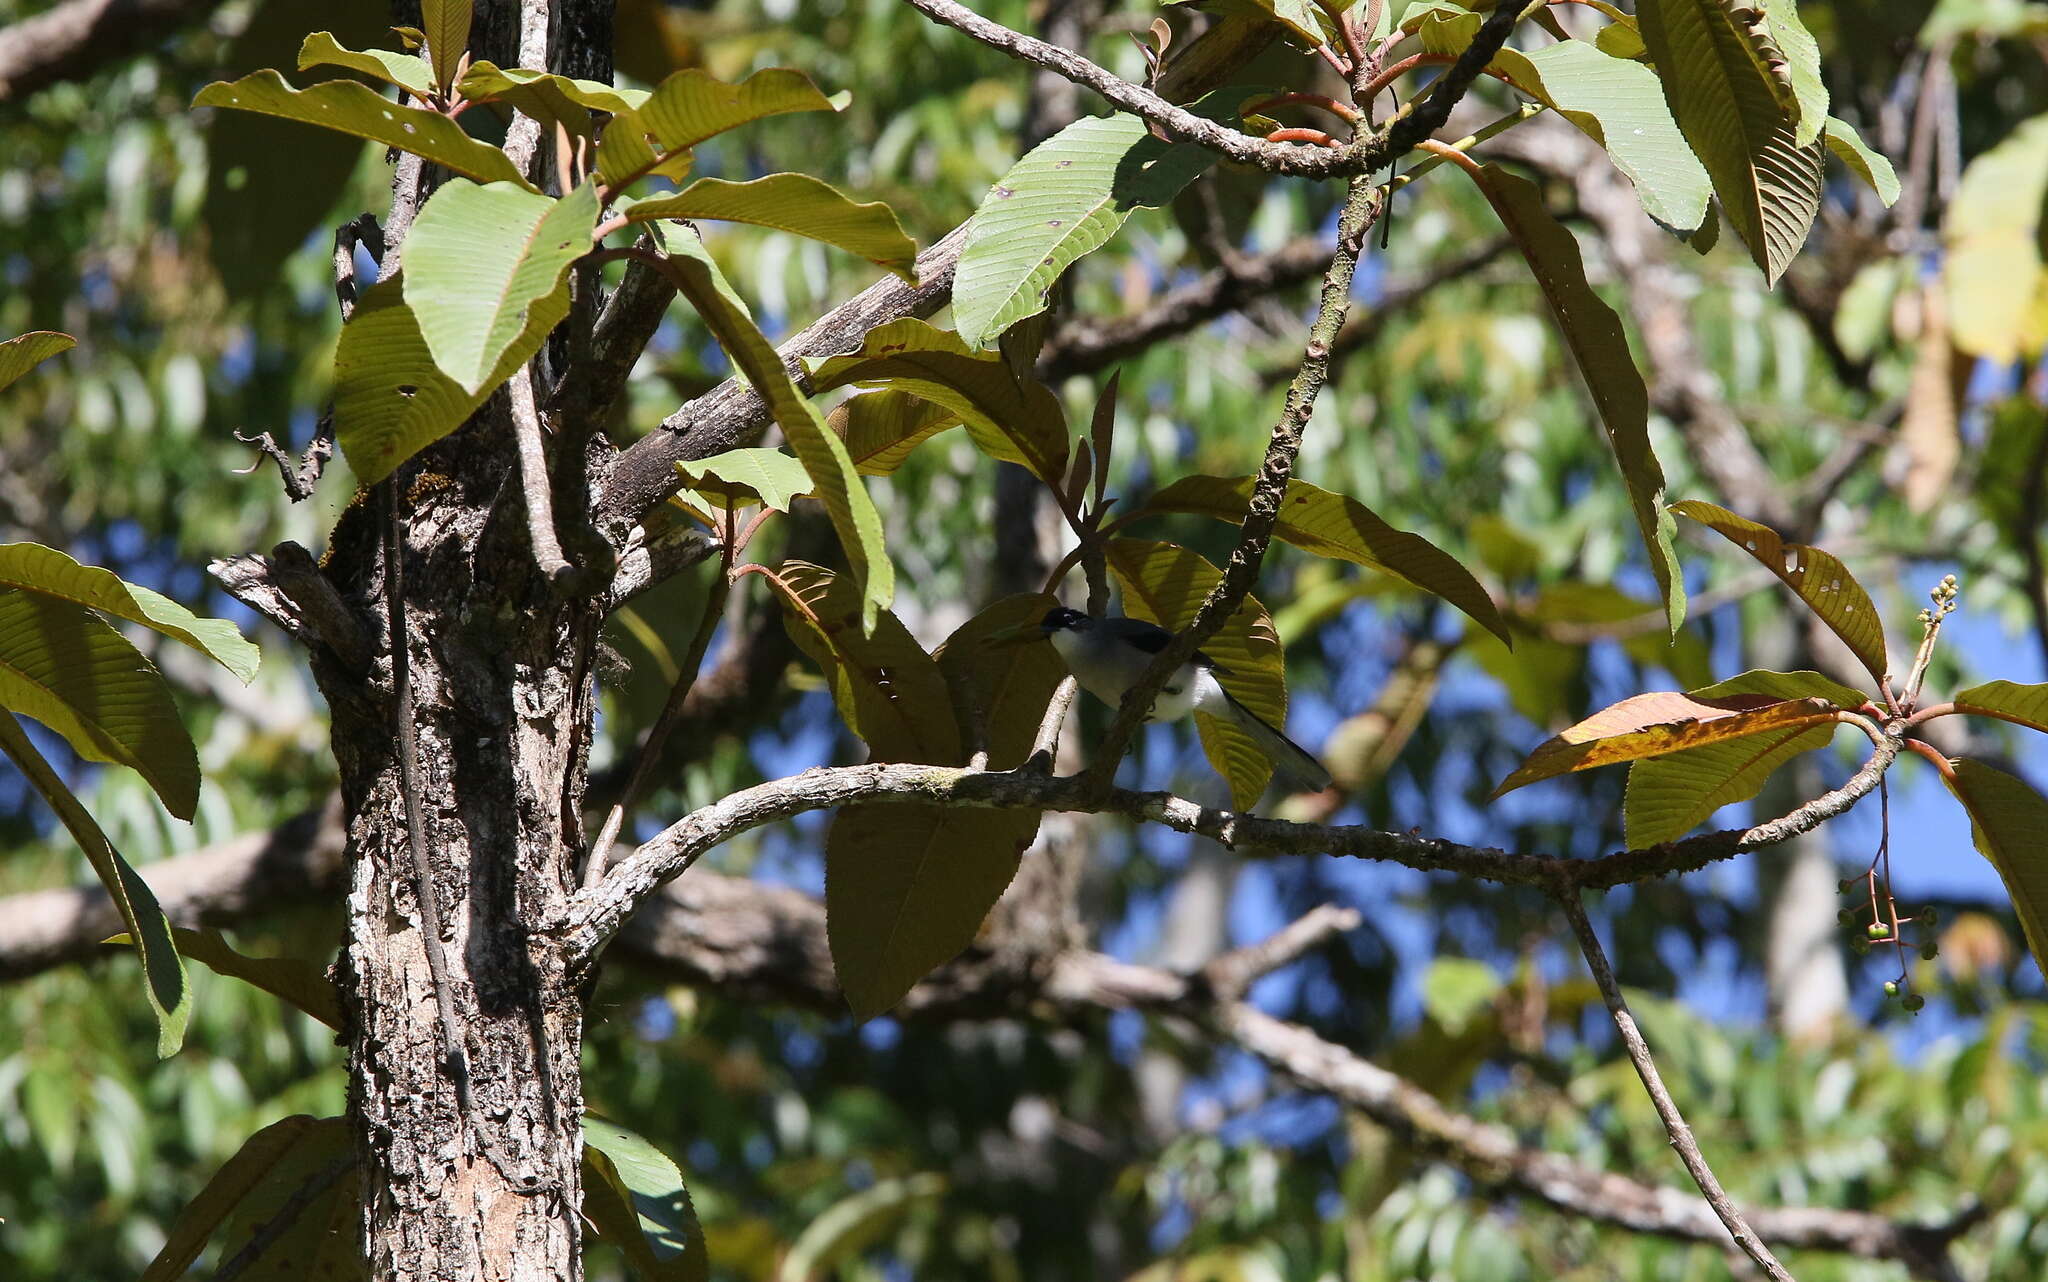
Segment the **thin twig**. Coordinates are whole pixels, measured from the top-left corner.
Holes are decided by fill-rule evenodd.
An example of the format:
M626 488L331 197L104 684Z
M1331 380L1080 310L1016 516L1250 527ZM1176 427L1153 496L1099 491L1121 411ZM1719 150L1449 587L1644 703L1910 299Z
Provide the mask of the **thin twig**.
M529 538L538 568L554 588L563 589L577 571L563 554L554 522L551 487L546 460L542 429L534 395L531 363L518 369L508 382L509 402L515 433Z
M1587 917L1576 888L1564 888L1556 897L1576 936L1631 1061L1687 1171L1739 1248L1775 1282L1793 1282L1791 1277L1737 1209L1706 1162L1691 1131L1663 1083L1647 1045L1629 1009L1601 945Z

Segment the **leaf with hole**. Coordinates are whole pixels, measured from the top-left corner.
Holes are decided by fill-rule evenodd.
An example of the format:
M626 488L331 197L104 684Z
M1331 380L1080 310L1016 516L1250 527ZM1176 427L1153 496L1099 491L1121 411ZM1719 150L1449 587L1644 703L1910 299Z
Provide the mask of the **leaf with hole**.
M460 125L437 112L390 102L364 84L347 80L321 82L302 90L294 89L277 71L264 69L232 82L217 82L202 89L194 100L194 107L223 107L280 117L364 138L422 156L463 176L482 183L507 182L533 190L504 151L467 136Z
M231 621L199 617L176 602L148 588L128 583L106 569L80 564L63 552L32 543L0 544L0 588L16 588L66 600L144 626L206 654L246 684L253 677L261 657L259 649L243 637Z
M1776 769L1800 754L1827 746L1839 725L1800 726L1796 724L1765 730L1751 736L1708 744L1666 756L1636 760L1630 767L1624 805L1625 841L1638 849L1675 839L1706 822L1718 809L1753 799ZM1693 699L1711 699L1753 694L1786 700L1819 698L1838 708L1857 708L1865 698L1860 692L1812 672L1779 672L1757 670L1688 692Z
M1786 729L1803 730L1836 723L1836 705L1826 698L1779 698L1770 694L1689 695L1677 692L1654 692L1633 696L1603 709L1544 742L1488 796L1490 801L1526 785L1565 774L1626 761L1665 756L1705 745Z
M1505 643L1513 644L1488 591L1456 560L1422 537L1395 529L1358 501L1297 480L1289 481L1274 533L1278 538L1315 555L1341 559L1396 578L1453 604ZM1195 475L1182 478L1155 495L1140 513L1193 513L1241 525L1254 489L1254 478Z
M568 272L576 259L589 252L598 205L594 187L586 183L558 201L510 184L479 185L457 178L437 189L419 214L404 244L405 299L438 366L472 395L484 395L511 376L568 311Z
M1868 593L1837 558L1814 546L1785 543L1773 529L1703 501L1687 500L1671 505L1671 511L1707 525L1747 552L1782 581L1848 646L1872 677L1882 680L1888 665L1881 622Z
M190 1013L190 988L167 921L151 889L112 845L99 826L37 749L16 717L0 708L0 754L12 760L24 779L55 811L84 853L127 927L142 965L145 993L159 1027L158 1055L166 1058L180 1048Z
M582 1120L584 1212L601 1238L620 1250L642 1282L701 1282L709 1276L708 1246L685 1184L675 1163L641 1136L586 1113Z
M688 68L666 77L642 105L613 117L604 129L597 155L597 176L612 191L650 174L679 179L690 169L690 150L708 138L763 117L794 112L836 112L845 106L846 95L825 96L803 73L781 67L759 70L737 85L725 83L698 68Z
M1673 116L1712 177L1722 207L1769 283L1774 283L1801 248L1818 213L1822 186L1822 146L1815 135L1802 145L1799 100L1792 68L1759 12L1731 0L1641 0L1637 18Z
M1141 118L1120 114L1076 121L1030 151L994 185L971 220L954 278L953 301L956 328L970 348L985 347L1016 321L1044 310L1050 287L1073 262L1109 241L1134 209L1162 207L1214 161L1214 154L1196 145L1167 143L1151 135Z
M895 214L882 202L858 203L819 179L796 173L780 173L741 183L711 178L699 179L674 195L649 198L635 203L626 215L634 222L670 218L737 222L771 228L826 243L863 257L915 286L916 245L904 232Z
M2048 861L2040 838L2048 829L2048 800L2022 778L1965 757L1952 762L1953 775L1944 781L1971 816L1973 844L1998 871L2016 910L2037 966L2048 974Z
M394 273L364 291L338 339L334 370L334 418L336 439L362 484L375 484L418 452L456 429L483 402L484 396L471 394L439 367L404 296L403 273Z
M74 347L77 342L71 335L50 331L33 331L0 343L0 391L4 389L43 361Z
M1178 631L1188 626L1222 575L1197 553L1173 544L1118 537L1107 544L1106 565L1121 590L1124 613ZM1282 644L1262 603L1249 595L1202 650L1218 665L1217 679L1233 697L1271 726L1284 731L1288 698ZM1273 766L1250 737L1233 724L1198 712L1194 716L1206 757L1229 784L1235 808L1246 811L1254 807L1270 782Z

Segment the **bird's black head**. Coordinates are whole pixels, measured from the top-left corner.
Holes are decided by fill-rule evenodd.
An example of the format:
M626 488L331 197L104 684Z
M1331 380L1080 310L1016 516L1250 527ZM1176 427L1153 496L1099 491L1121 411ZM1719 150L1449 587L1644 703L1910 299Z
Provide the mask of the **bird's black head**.
M1044 633L1049 636L1056 632L1081 629L1089 622L1089 616L1080 611L1064 607L1058 607L1049 611L1041 621L1041 627Z

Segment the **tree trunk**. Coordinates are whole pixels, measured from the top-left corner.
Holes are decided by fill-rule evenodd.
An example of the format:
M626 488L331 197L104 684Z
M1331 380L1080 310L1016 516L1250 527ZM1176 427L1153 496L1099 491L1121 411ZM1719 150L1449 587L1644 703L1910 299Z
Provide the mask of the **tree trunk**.
M463 428L357 499L336 527L326 570L341 592L383 635L373 672L352 675L329 653L316 654L313 668L332 710L333 742L346 806L350 873L347 946L339 969L350 1053L350 1113L361 1163L367 1275L383 1279L572 1279L580 1277L581 993L546 925L562 915L583 840L580 814L592 717L590 663L599 619L595 602L557 600L539 574L526 536L510 412L502 392ZM600 0L498 0L478 3L469 47L476 58L518 63L521 8L547 17L550 69L609 80L611 5ZM405 756L396 740L406 706L417 740L416 808L447 974L437 986L411 838ZM397 243L426 193L417 164L400 164L388 227ZM408 699L400 704L390 643L394 576L402 590ZM539 41L529 20L528 53Z

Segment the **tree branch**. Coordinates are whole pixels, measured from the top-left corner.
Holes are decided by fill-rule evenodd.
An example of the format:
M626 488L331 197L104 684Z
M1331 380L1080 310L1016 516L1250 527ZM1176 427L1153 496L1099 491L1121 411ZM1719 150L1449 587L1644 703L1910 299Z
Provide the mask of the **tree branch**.
M57 82L88 78L107 64L135 52L186 23L197 22L221 6L221 0L69 0L45 12L16 22L0 31L0 102L15 101Z

